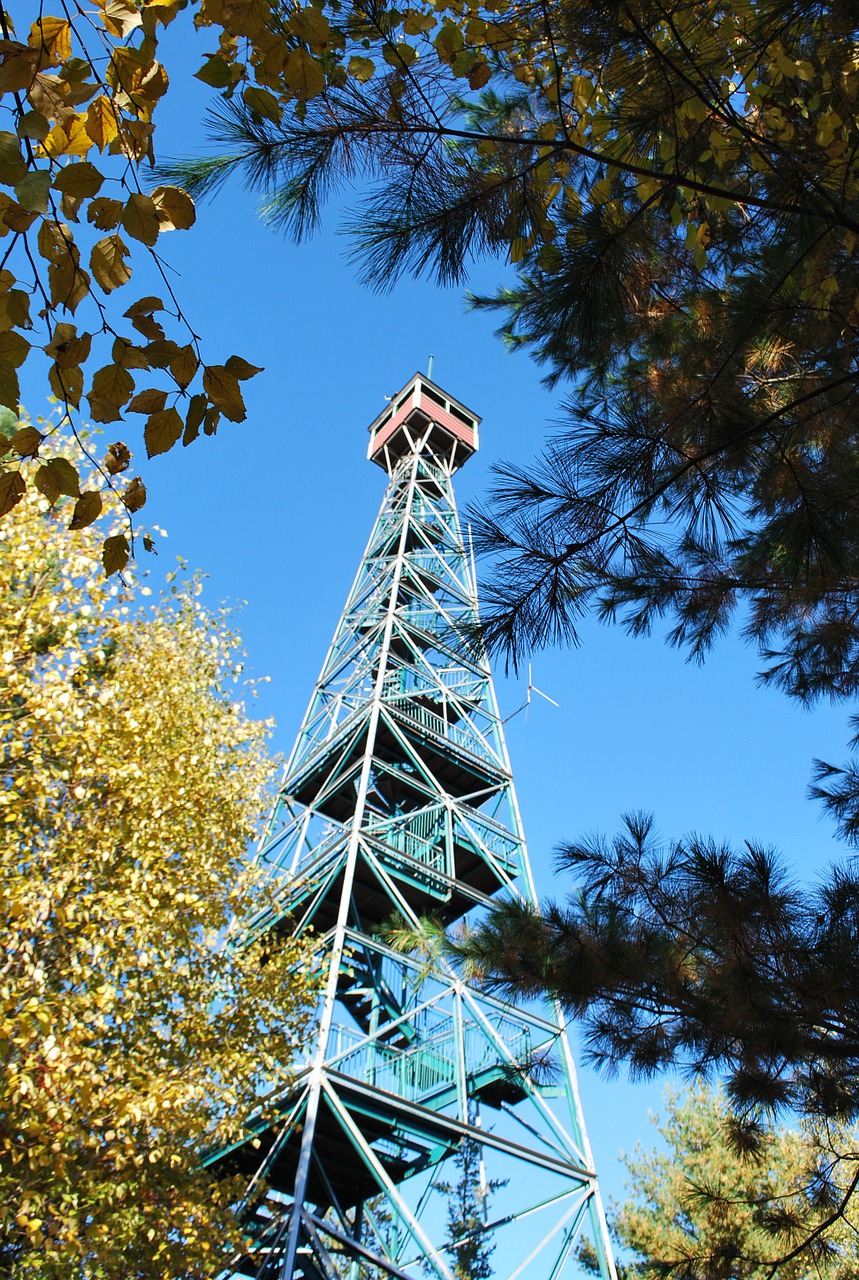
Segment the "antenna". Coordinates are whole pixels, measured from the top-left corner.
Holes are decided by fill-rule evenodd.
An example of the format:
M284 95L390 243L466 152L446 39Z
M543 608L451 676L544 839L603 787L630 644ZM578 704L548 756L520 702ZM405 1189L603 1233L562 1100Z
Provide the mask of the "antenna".
M434 357L431 353L428 359L427 378L432 379Z
M561 705L546 693L533 684L532 673L532 665L529 661L528 672L528 681L525 701L512 713L502 721L503 725L507 723L524 710L526 713L526 722L528 709L530 709L532 693L537 694L556 708Z

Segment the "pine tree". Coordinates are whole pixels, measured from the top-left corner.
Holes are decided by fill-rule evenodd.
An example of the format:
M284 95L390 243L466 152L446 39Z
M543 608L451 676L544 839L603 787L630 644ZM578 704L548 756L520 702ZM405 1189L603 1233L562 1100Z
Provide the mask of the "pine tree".
M505 341L533 353L555 385L573 382L561 433L540 465L502 467L490 506L474 524L477 547L495 556L493 580L484 598L484 635L517 662L529 646L574 638L583 609L592 608L640 633L667 617L673 641L699 656L737 619L764 652L767 678L797 697L847 696L859 690L859 511L856 464L859 196L855 13L843 0L757 0L732 6L682 0L508 5L503 0L480 11L375 7L345 28L365 45L350 63L353 78L311 98L299 115L280 118L236 99L213 118L216 157L179 166L173 174L197 193L213 192L234 171L265 193L264 215L299 240L314 230L331 190L368 179L347 225L365 279L383 288L408 271L452 284L464 279L470 257L495 253L515 264L514 283L473 303L500 313Z
M723 1077L732 1112L731 1140L737 1150L754 1153L765 1147L768 1122L791 1112L818 1133L859 1121L859 876L850 868L833 868L828 879L811 889L796 885L772 851L750 845L740 851L697 837L661 846L646 815L627 815L625 827L611 840L595 837L561 847L558 866L575 884L565 902L544 904L541 910L509 901L457 946L459 955L491 987L522 996L549 993L582 1022L590 1058L610 1070L625 1062L634 1076L649 1077L668 1069ZM839 1195L820 1200L817 1174L807 1181L805 1225L809 1235L817 1229L816 1207L823 1204L838 1217ZM848 1202L859 1185L859 1168L843 1192Z
M497 1181L486 1182L482 1168L482 1153L479 1143L472 1139L464 1138L453 1158L457 1176L453 1183L439 1183L439 1189L448 1196L447 1231L446 1246L452 1257L452 1268L456 1280L490 1280L494 1273L491 1262L495 1247L487 1230L489 1200L492 1193L504 1184Z
M629 1176L626 1183L627 1199L611 1207L612 1231L626 1259L624 1280L754 1280L850 1280L859 1265L854 1205L804 1246L797 1228L826 1222L857 1172L856 1133L837 1129L826 1133L768 1127L757 1152L738 1155L730 1140L731 1115L722 1092L698 1086L684 1094L666 1093L664 1117L653 1120L663 1141L651 1150L640 1145L623 1157ZM586 1269L597 1274L593 1258L581 1250ZM809 1205L807 1187L814 1186L816 1203Z

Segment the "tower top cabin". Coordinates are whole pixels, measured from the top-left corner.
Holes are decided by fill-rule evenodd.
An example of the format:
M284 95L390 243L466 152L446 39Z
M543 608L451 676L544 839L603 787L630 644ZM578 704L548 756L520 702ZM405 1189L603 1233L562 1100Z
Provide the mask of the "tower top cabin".
M478 448L478 429L480 418L422 374L415 374L399 393L392 397L390 405L371 423L368 458L390 473L401 458L417 450L435 457L452 473L462 466Z

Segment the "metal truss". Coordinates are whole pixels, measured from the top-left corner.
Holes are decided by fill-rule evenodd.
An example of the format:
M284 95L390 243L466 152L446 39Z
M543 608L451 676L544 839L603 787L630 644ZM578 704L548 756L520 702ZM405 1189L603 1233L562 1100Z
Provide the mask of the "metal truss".
M574 1063L559 1009L517 1006L468 984L434 946L404 955L393 943L396 935L425 929L427 917L449 931L477 917L497 894L535 895L491 673L477 637L477 588L457 516L451 476L477 443L458 422L444 430L445 414L467 423L465 411L425 378L414 378L380 422L386 442L370 455L390 472L388 489L303 722L259 856L277 885L276 906L252 923L249 938L284 929L315 937L325 984L313 1046L289 1095L250 1124L246 1140L208 1156L209 1165L248 1177L249 1244L232 1273L267 1280L418 1279L456 1280L458 1250L469 1241L449 1239L446 1196L457 1175L451 1164L464 1141L476 1144L485 1213L498 1280L556 1280L580 1273L574 1250L581 1230L589 1234L604 1280L617 1280L578 1095Z

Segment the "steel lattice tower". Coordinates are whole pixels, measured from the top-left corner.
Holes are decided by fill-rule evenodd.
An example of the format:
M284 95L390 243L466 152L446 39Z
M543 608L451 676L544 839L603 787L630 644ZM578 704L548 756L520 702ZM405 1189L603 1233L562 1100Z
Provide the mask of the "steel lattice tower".
M478 418L422 375L415 375L371 426L369 457L389 473L388 488L298 737L260 857L278 879L279 910L256 922L254 935L278 929L313 931L322 955L324 993L306 1066L276 1116L252 1125L247 1142L210 1156L210 1164L246 1174L251 1187L269 1186L251 1225L254 1243L233 1273L273 1280L460 1279L474 1239L495 1244L491 1271L501 1280L555 1280L580 1272L573 1252L581 1229L588 1233L605 1280L616 1278L578 1095L574 1063L559 1010L513 1005L472 987L433 949L405 955L392 945L394 919L412 928L429 917L448 929L486 908L496 893L535 896L490 669L474 638L478 606L472 564L464 547L452 489L452 474L476 451ZM479 1219L456 1240L448 1220L452 1190L465 1188Z

